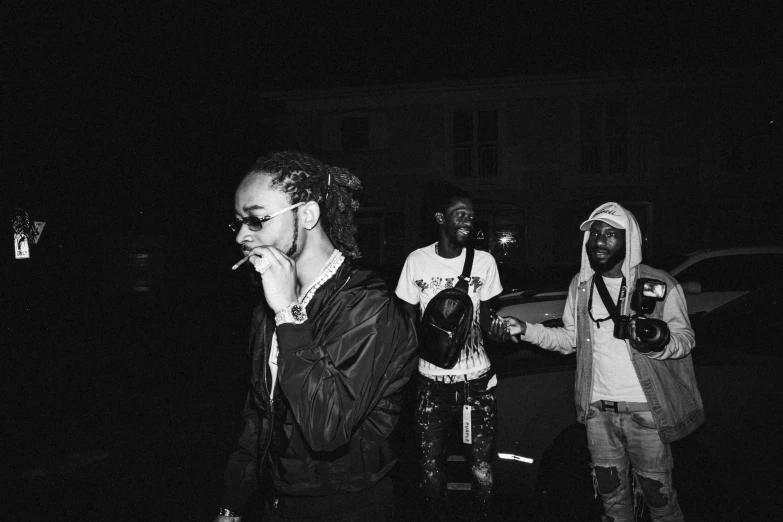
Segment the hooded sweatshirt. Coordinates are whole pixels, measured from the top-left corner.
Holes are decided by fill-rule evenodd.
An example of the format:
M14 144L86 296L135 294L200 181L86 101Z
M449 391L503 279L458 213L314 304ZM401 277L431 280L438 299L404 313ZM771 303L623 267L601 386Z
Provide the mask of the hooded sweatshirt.
M590 290L595 274L589 262L585 247L592 221L599 220L626 231L626 253L621 270L626 279L627 297L632 295L639 277L653 278L664 282L667 287L666 296L647 317L665 320L670 331L670 343L659 353L639 354L626 339L626 350L661 437L667 443L685 436L701 424L704 418L703 405L697 387L690 353L695 344L695 336L689 321L684 294L678 282L667 273L642 264L641 234L637 221L631 213L615 202L608 202L598 207L579 228L585 230L580 271L571 281L563 315L564 326L559 328L547 328L539 324L527 324L526 333L521 339L547 349L567 354L577 351L577 370L575 376L575 397L578 422L585 423L593 397L595 367L592 326L588 308ZM629 315L631 298L626 298L621 305L620 314ZM592 305L600 299L596 290Z
M634 288L637 275L636 269L642 260L642 240L641 233L638 223L633 214L615 202L608 202L598 207L580 227L584 231L581 253L581 262L579 276L579 283L590 283L595 273L590 264L586 249L586 244L590 235L590 227L593 221L604 221L617 228L624 229L626 234L625 245L625 257L622 264L622 273L626 280L627 289ZM628 314L630 299L625 299L620 314Z

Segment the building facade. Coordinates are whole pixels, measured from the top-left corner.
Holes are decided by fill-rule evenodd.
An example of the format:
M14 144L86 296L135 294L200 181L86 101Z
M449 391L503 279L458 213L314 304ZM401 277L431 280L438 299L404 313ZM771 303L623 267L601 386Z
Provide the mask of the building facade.
M670 73L617 73L592 75L549 76L287 92L266 93L265 100L283 107L282 115L266 123L277 128L278 146L306 151L328 162L349 168L363 179L362 211L359 217L361 244L367 262L393 276L409 252L432 240L430 221L422 218L423 188L433 178L448 180L472 192L478 215L477 243L496 257L507 286L518 286L521 275L547 267L573 267L578 263L581 238L576 227L595 206L608 199L623 202L633 210L645 230L647 256L664 251L685 251L705 242L710 230L705 211L722 191L721 170L720 94L708 80Z

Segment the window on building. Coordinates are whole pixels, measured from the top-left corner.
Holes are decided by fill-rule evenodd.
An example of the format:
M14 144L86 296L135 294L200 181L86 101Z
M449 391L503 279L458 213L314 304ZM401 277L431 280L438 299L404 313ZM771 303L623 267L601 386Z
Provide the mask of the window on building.
M322 121L322 149L329 151L358 151L379 150L388 149L387 128L387 116L385 112L354 112L345 114L326 114Z
M584 102L580 104L581 172L587 174L624 174L629 172L629 130L627 104L624 100L616 102Z
M496 110L476 110L472 111L457 111L453 113L453 156L454 176L459 177L496 177L498 173L498 114Z

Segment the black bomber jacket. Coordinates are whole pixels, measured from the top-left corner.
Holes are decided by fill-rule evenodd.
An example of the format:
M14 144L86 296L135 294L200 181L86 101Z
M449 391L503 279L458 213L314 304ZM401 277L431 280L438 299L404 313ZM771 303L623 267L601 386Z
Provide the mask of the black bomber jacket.
M284 494L316 496L362 490L378 482L397 462L387 440L399 417L402 388L416 367L416 334L411 320L397 304L383 281L372 272L354 267L347 259L335 275L319 288L307 306L308 320L299 325L284 324L277 328L278 346L278 376L274 399L270 402L271 375L268 368L269 352L275 327L272 313L263 301L254 311L250 340L252 364L251 386L244 409L246 425L239 442L240 448L231 455L225 474L226 487L221 506L236 512L242 512L250 496L258 486L261 466L268 466L275 489Z

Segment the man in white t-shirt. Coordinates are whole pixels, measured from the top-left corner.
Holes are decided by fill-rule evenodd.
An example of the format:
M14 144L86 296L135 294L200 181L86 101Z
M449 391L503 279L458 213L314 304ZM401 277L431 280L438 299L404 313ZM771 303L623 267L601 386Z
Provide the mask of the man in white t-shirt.
M608 202L595 209L580 228L584 233L580 272L572 279L563 314L564 327L552 328L524 322L512 317L505 318L515 341L523 340L565 354L576 352L575 401L578 422L585 423L596 491L601 496L605 512L604 520L623 522L635 520L633 491L643 496L652 520L656 522L675 522L684 520L672 479L673 462L671 444L693 432L704 421L704 408L695 377L691 352L695 345L695 335L690 325L684 293L678 282L667 273L642 263L642 235L634 215L616 202ZM638 306L643 298L648 300L649 309ZM641 325L657 324L654 331ZM657 288L655 299L649 292Z
M471 444L468 459L477 487L479 508L483 513L488 509L494 481L492 464L497 420L497 409L494 390L497 381L483 346L482 327L487 332L492 323L488 301L502 291L496 264L492 255L482 251L475 251L468 292L474 305L474 320L457 364L451 369L441 368L420 358L417 396L416 425L421 455L422 476L421 485L430 510L437 516L446 518L445 491L443 468L449 436L462 436L463 442ZM466 252L474 226L474 211L468 194L457 187L447 185L439 187L431 201L435 220L438 225L438 241L411 253L406 260L395 293L403 302L403 307L418 322L429 301L440 291L455 286L465 264ZM455 414L462 420L462 433L450 433Z

